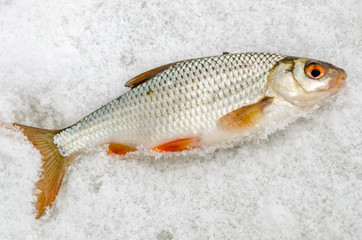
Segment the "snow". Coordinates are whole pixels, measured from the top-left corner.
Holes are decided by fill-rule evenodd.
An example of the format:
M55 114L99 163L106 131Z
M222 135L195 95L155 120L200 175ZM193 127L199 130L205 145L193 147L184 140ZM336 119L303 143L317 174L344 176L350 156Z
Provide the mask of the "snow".
M135 1L69 1L2 0L0 6L0 121L15 122L42 128L63 128L73 123L126 91L125 82L134 76L156 66L183 59L220 54L225 51L232 52L264 51L320 59L344 68L348 75L346 88L326 102L306 118L302 118L265 139L253 140L213 151L157 157L137 153L125 159L108 157L104 145L90 150L78 157L68 171L54 205L41 220L35 220L33 212L33 187L39 173L41 157L21 133L0 127L0 239L329 239L362 239L362 231L362 109L360 96L362 69L362 4L361 0L342 1L239 1L235 0Z

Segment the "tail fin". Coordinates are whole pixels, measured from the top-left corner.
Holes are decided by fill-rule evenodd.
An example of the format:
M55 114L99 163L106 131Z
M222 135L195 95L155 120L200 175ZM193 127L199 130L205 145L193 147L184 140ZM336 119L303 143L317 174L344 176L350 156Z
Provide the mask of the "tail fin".
M64 175L66 171L68 166L76 156L75 154L68 157L63 157L60 153L56 144L53 143L53 137L62 130L50 130L35 128L18 124L14 124L22 129L24 134L29 140L40 152L43 157L42 161L43 161L42 169L43 171L39 180L36 184L36 188L41 191L36 192L37 199L35 203L35 206L37 213L36 217L37 219L42 216L45 211L47 207L51 207L52 203L55 199L58 192Z

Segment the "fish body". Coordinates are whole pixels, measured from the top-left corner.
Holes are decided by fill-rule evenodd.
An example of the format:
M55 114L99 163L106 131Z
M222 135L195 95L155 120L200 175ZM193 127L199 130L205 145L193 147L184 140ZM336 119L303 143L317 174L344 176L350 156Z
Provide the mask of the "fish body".
M226 54L219 56L188 60L176 63L144 83L135 87L128 92L91 114L72 126L57 134L54 139L63 156L68 156L92 145L113 142L117 142L133 146L141 145L150 148L171 140L195 136L200 137L201 145L207 145L211 143L216 143L218 128L217 121L226 114L242 107L253 104L264 98L268 88L267 73L285 56L277 54L261 53L246 53L244 54Z
M43 157L43 173L36 185L38 190L36 203L37 219L54 200L68 166L79 153L86 149L99 144L109 144L109 153L124 155L141 147L159 152L168 152L179 151L222 143L230 140L253 135L259 132L266 131L310 108L343 88L345 84L346 74L343 70L330 64L315 60L293 57L271 53L249 53L231 54L227 53L220 56L192 59L169 64L148 71L130 80L125 86L132 87L129 91L84 118L70 127L60 130L44 130L16 124L40 152Z

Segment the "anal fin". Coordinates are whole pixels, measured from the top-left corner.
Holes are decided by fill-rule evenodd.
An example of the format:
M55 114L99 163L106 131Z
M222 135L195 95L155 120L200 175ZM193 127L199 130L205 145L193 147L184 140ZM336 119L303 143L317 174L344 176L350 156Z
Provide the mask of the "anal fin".
M123 156L127 154L129 152L133 152L137 150L137 149L131 146L128 146L123 144L111 142L109 145L109 149L108 150L107 155L113 154L117 154Z
M255 104L249 105L233 111L225 115L218 120L218 124L222 129L227 130L246 130L255 126L260 120L262 118L264 109L272 103L274 98L270 97L265 97Z
M152 149L153 151L162 152L176 152L196 148L199 146L200 138L198 137L192 137L188 138L184 138L178 139L168 142L164 143L153 148Z

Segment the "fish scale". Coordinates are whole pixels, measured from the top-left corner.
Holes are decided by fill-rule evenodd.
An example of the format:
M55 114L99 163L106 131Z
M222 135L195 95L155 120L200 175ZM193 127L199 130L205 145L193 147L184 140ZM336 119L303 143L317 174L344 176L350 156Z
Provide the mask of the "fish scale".
M99 109L70 127L62 131L54 136L54 142L60 150L61 155L68 156L90 146L111 141L116 141L124 144L135 145L155 145L174 137L191 136L214 130L218 119L231 111L256 102L263 97L268 86L266 76L271 69L286 56L272 53L246 53L242 54L227 54L220 56L188 60L176 63L144 83L132 89L115 100Z

